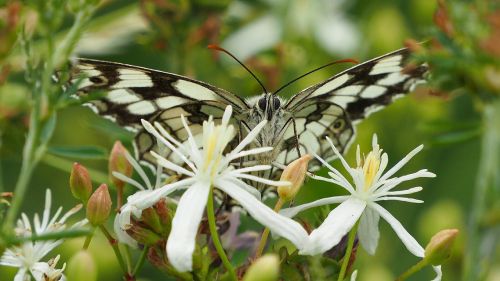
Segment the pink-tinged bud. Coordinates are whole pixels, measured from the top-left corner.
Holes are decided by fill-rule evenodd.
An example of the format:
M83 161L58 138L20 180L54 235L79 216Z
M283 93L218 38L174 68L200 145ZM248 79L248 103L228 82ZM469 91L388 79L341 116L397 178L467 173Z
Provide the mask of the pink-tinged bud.
M101 184L90 197L87 204L86 214L88 220L92 225L97 226L105 223L108 218L110 214L112 203L107 184Z
M126 230L127 234L129 235L140 244L144 245L151 246L161 241L162 238L150 229L143 227L137 224L132 224L131 227Z
M92 184L90 176L88 170L82 165L78 163L74 163L71 172L70 177L70 181L69 183L71 191L74 197L80 200L85 203L89 198L92 192Z
M309 161L313 158L308 154L307 154L290 163L284 170L281 176L280 181L287 181L291 184L284 186L279 186L277 190L280 198L284 201L288 201L293 200L303 184L306 175Z
M111 151L109 158L108 167L109 175L110 179L113 183L118 189L122 189L125 183L112 175L112 172L118 172L128 177L131 177L133 172L133 167L126 158L127 151L120 141L116 141Z
M81 250L77 253L69 260L67 270L66 269L67 280L76 281L97 281L97 267L95 262L93 258L89 252L85 250Z
M440 231L433 236L428 244L425 249L425 259L431 264L436 266L441 264L450 257L454 241L459 232L459 229L446 229L441 231Z
M249 268L244 276L243 281L274 281L278 280L280 272L280 262L278 256L275 254L266 254L255 261Z

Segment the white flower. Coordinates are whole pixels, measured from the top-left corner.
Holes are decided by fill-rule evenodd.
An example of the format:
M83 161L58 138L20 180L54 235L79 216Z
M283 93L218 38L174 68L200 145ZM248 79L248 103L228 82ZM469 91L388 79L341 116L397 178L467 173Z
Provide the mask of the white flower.
M323 253L337 244L341 239L355 224L359 220L358 238L362 246L368 253L373 255L377 247L379 236L378 224L380 216L389 223L408 250L417 257L424 257L424 250L419 244L404 228L399 221L377 202L390 200L417 203L422 203L423 201L402 196L422 191L422 187L415 187L398 191L392 191L396 186L405 181L423 177L434 177L436 175L424 169L401 177L391 177L400 169L416 154L423 149L423 144L416 148L383 175L388 163L388 156L379 148L376 135L373 135L372 150L362 161L358 145L357 154L357 167L351 168L329 139L328 140L332 148L352 178L352 185L342 174L315 154L316 158L324 164L330 170L329 174L330 178L315 176L315 178L341 186L349 192L349 196L336 196L322 199L292 208L284 209L281 213L290 217L295 215L299 212L312 207L336 203L342 203L331 211L323 223L310 234L308 242L301 250L301 254L313 255ZM439 276L434 280L440 280L440 267L434 267Z
M143 125L147 131L156 137L159 142L171 150L183 161L187 168L182 167L152 152L159 165L183 175L184 179L146 193L135 194L130 197L122 210L133 207L133 213L136 217L140 217L142 210L151 206L159 200L180 189L186 189L179 201L172 223L172 227L166 246L166 250L169 261L178 271L184 272L192 270L192 256L195 246L195 237L206 206L211 187L218 188L236 200L252 217L278 235L288 239L298 247L302 246L307 239L307 233L300 224L275 212L260 201L260 192L247 184L241 179L248 179L257 182L270 185L281 185L289 183L268 180L250 174L250 172L269 170L272 166L266 165L259 165L235 169L230 163L242 157L273 150L269 147L260 147L247 150L242 150L253 141L266 123L265 120L259 124L230 152L224 155L223 152L236 133L234 127L229 124L232 108L228 106L223 115L220 126L215 124L212 117L203 123L203 133L195 138L187 125L183 115L181 119L189 137L185 144L180 143L167 133L165 129L159 124L155 124L156 128L149 123L143 120ZM199 145L195 140L200 140Z
M30 273L37 281L42 280L66 280L62 272L64 270L65 264L61 270L55 268L59 259L58 255L55 259L45 262L41 261L48 253L63 242L63 239L56 240L30 241L25 242L20 245L7 249L0 260L0 264L5 266L18 267L19 269L13 281L20 281L31 280ZM26 214L22 213L15 229L16 235L22 237L29 237L35 234L38 235L61 231L66 228L66 220L82 208L81 204L76 206L61 217L62 207L59 207L53 217L50 217L51 201L51 191L47 188L45 200L45 206L41 221L38 214L35 214L32 226ZM71 227L79 227L85 224L87 220L82 220ZM54 279L46 279L50 277Z

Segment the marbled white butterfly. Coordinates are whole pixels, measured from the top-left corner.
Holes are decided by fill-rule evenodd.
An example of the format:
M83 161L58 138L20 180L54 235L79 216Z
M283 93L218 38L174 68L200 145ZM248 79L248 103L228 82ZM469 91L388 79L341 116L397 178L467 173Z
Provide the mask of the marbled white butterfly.
M310 87L296 94L287 100L272 93L266 93L247 99L200 81L179 75L125 64L88 59L79 59L74 63L70 83L79 82L76 97L86 97L89 93L97 91L104 92L104 96L86 103L97 113L136 133L134 144L137 159L154 164L154 158L150 155L149 151L158 149L155 139L142 128L140 120L145 119L152 123L157 121L173 136L182 141L187 140L187 134L183 127L180 116L185 116L194 134L200 132L202 122L212 115L215 120L220 119L226 105L233 105L234 124L239 128L239 135L235 136L235 143L249 130L265 118L269 121L257 139L255 146L272 146L274 150L248 162L271 163L280 168L307 152L315 152L324 159L331 160L335 157L325 140L327 135L341 152L346 150L355 133L353 124L362 119L375 110L387 105L397 96L411 91L417 83L422 82L427 69L425 65L406 67L410 51L406 49L401 49L354 66L324 81ZM169 149L161 151L170 160L176 163L182 163ZM318 163L311 163L310 170L315 170L319 167ZM278 169L274 169L273 175L267 175L276 179Z

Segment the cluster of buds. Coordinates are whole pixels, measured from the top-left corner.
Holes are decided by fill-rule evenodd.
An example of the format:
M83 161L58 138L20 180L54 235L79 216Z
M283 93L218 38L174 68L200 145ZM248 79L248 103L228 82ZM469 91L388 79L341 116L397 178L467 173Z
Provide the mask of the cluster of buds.
M86 167L78 163L74 163L71 172L69 182L70 189L74 197L82 202L86 207L86 217L93 226L98 226L105 223L110 215L112 202L107 184L101 184L94 192L89 171ZM112 175L112 172L118 172L129 177L132 175L133 169L131 165L127 160L125 155L128 153L123 145L118 140L114 145L110 155L108 164L109 170L110 180L116 188L117 192L117 197L118 206L121 206L123 194L123 188L125 183Z

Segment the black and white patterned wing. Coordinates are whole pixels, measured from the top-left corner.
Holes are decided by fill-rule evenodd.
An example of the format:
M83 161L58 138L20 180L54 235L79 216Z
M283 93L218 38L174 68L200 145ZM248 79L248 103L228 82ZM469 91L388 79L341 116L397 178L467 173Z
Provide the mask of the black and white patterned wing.
M80 82L76 97L85 98L91 93L100 92L103 94L95 99L90 99L86 104L99 114L136 133L134 143L136 150L136 158L154 163L152 156L148 152L152 150L159 151L155 139L143 130L140 119L161 123L168 132L178 140L182 142L188 138L179 116L184 115L194 135L201 131L201 124L211 114L215 120L221 117L226 105L232 105L234 116L238 116L242 111L248 110L248 105L243 99L231 93L205 83L179 75L130 65L87 59L78 59L73 65L70 83ZM162 154L177 163L182 163L168 149L162 148Z
M325 81L310 87L293 96L286 104L284 108L290 114L297 124L294 134L294 126L289 126L284 134L285 144L281 153L288 157L279 159L285 164L298 157L294 151L293 138L298 139L300 146L306 151L305 147L308 147L310 152L315 152L327 161L333 160L334 156L325 139L327 135L341 152L347 149L354 134L353 123L366 117L371 113L389 104L397 97L412 91L416 84L424 82L423 77L428 71L427 65L408 66L410 51L404 48L357 65L342 72ZM312 171L316 168L314 164L311 167Z

